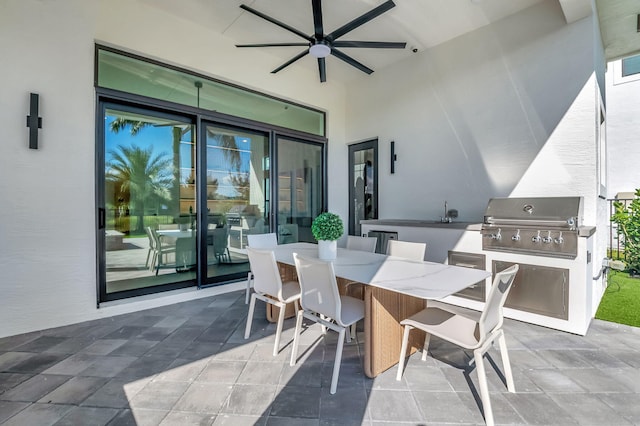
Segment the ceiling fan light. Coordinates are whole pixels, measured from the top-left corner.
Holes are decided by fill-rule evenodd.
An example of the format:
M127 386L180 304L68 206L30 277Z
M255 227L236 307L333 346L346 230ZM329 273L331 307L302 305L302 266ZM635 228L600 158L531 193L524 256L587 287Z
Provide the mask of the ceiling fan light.
M330 47L325 44L314 44L316 45L312 45L309 49L309 52L313 57L318 58L324 58L328 56L331 52L331 51Z

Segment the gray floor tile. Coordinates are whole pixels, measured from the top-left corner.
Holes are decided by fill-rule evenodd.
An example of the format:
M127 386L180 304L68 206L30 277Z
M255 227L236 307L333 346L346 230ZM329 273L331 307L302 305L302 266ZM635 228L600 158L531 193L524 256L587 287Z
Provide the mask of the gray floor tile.
M118 414L119 410L112 408L88 407L75 407L68 411L62 419L55 424L55 426L75 426L79 425L86 426L101 426L106 425Z
M423 418L414 398L412 392L406 391L378 390L372 390L369 396L368 412L372 421L392 421L419 422Z
M183 382L167 382L151 381L131 399L130 404L131 408L137 408L161 410L170 410L186 391L188 384Z
M505 393L504 396L511 405L527 424L538 425L575 425L579 423L570 416L568 412L562 408L546 394L542 393L537 393L519 394Z
M42 372L69 356L67 354L36 353L36 354L13 365L4 370L10 372L26 373L37 374Z
M277 384L279 380L284 364L282 363L250 361L247 361L243 370L237 380L237 383L248 384Z
M0 395L1 400L15 401L34 402L38 400L42 397L72 378L72 376L52 375L47 375L41 374L32 377L24 382Z
M0 394L1 394L8 390L13 388L32 377L34 376L30 374L16 373L0 373Z
M235 415L227 414L218 414L212 426L262 426L266 425L267 417L265 416Z
M292 367L288 365L294 321L287 319L279 355L271 356L276 325L265 320L264 304L258 305L250 339L244 340L244 323L247 311L242 290L232 294L212 297L19 336L0 339L0 423L7 420L15 424L51 424L168 425L172 424L261 425L361 425L484 424L474 368L468 367L470 353L439 339L433 339L426 362L420 361L420 353L409 358L402 381L395 381L395 366L374 379L366 378L363 371L364 332L360 326L359 341L345 345L336 395L329 394L337 334L321 335L318 325L312 324L302 335L298 363ZM508 393L500 375L493 370L490 359L502 370L499 352L492 347L485 362L496 424L640 424L640 329L594 320L587 336L583 337L507 319L505 325L517 394ZM50 400L52 404L33 403Z
M242 372L246 364L246 361L231 361L211 360L204 368L196 379L196 382L231 384L235 383Z
M561 407L566 411L581 425L591 425L595 426L606 425L629 425L631 423L620 416L618 412L607 405L596 394L578 393L549 393L549 396Z
M300 386L279 386L277 390L276 395L271 406L270 416L283 417L305 418L318 419L320 412L320 401L321 389L312 387Z
M524 372L543 392L582 392L585 390L568 376L568 370L550 369L535 369Z
M621 416L633 424L640 424L640 404L638 404L638 393L608 393L606 394L599 394L598 397Z
M79 375L86 376L105 377L107 378L116 376L118 374L138 359L138 357L128 356L100 356L98 360L85 369L80 372Z
M201 373L206 366L207 366L208 360L195 360L175 359L167 368L167 369L157 374L154 380L159 381L191 382L193 382Z
M159 425L169 412L166 410L158 410L137 408L135 409L131 409L123 410L107 424L110 426L155 426Z
M8 419L13 416L27 407L32 403L28 402L20 402L4 401L0 401L0 423Z
M51 392L43 396L38 402L42 403L69 404L78 405L100 388L107 382L107 379L95 377L74 377L61 385Z
M81 405L88 406L100 407L119 408L128 408L130 401L151 379L145 379L134 381L118 378L112 379L86 399Z
M17 426L36 425L41 426L52 425L59 421L65 414L74 407L70 405L44 404L35 403L26 408L15 415L5 422L2 426Z
M214 414L219 412L222 406L227 400L232 389L232 385L227 385L215 383L192 383L186 390L172 409L179 411Z
M256 415L260 416L264 415L268 415L270 407L276 392L276 385L236 385L234 386L228 399L221 409L221 413L230 414L239 414Z
M160 424L160 426L205 426L212 425L215 420L216 414L196 413L170 411Z
M98 355L108 355L116 349L126 343L127 343L127 339L100 339L86 347L80 352L84 353Z

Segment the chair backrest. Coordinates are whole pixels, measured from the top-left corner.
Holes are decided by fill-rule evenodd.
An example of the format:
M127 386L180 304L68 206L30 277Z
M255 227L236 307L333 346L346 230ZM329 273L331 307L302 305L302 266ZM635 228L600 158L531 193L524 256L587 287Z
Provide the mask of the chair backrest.
M213 240L212 242L214 254L217 255L224 254L228 246L228 240L229 230L228 226L222 226L224 227L208 230L208 233L212 236Z
M390 255L400 257L411 260L416 260L423 261L425 256L426 248L426 243L409 242L405 241L393 240L389 240L387 247L387 255Z
M270 250L260 250L249 247L246 248L251 270L254 276L254 288L256 292L267 294L282 301L282 283L274 253Z
M346 248L352 250L356 250L370 252L375 252L377 241L377 237L370 237L354 236L348 235L347 241Z
M278 245L277 236L275 233L268 233L264 234L248 234L247 237L248 246L252 248L261 249L273 248Z
M311 311L325 316L335 320L339 325L344 326L341 317L341 301L332 263L301 256L296 253L293 254L301 290L301 305L304 310Z
M149 240L149 244L151 249L154 250L157 248L157 240L154 232L150 226L148 226L144 228Z
M496 274L493 281L486 304L480 318L479 323L480 341L482 341L494 330L502 326L503 318L503 307L516 275L519 269L519 264L515 264Z

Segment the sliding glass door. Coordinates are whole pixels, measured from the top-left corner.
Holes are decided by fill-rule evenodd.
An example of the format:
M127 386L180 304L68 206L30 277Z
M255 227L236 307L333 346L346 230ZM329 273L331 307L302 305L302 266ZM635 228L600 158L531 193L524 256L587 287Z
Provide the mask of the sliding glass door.
M268 133L254 132L232 127L227 127L211 124L204 124L204 136L206 144L206 238L207 279L241 273L244 277L249 269L246 253L247 235L252 234L269 232L269 140Z
M102 184L99 188L100 199L99 222L104 252L100 260L104 263L105 285L101 286L101 300L109 300L111 294L121 292L134 292L169 284L173 285L196 280L189 256L195 248L191 220L188 209L180 203L180 198L186 190L180 170L193 167L195 133L193 124L187 118L134 108L106 104L102 104L103 117L101 163Z
M100 122L104 123L98 131L97 178L98 235L98 274L99 302L191 286L215 285L245 278L250 266L246 255L247 235L277 231L280 244L302 241L314 242L310 222L325 208L324 143L282 136L264 126L244 127L194 116L158 112L157 110L104 101L100 103Z

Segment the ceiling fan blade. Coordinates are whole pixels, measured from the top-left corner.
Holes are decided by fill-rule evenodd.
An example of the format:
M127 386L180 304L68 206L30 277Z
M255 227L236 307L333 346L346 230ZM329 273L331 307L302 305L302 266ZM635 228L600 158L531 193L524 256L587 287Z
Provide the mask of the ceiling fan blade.
M255 15L276 25L301 37L310 42L315 41L311 37L304 33L284 23L266 15L242 3L239 7Z
M310 43L268 43L266 44L251 44L235 45L235 46L240 48L249 47L277 47L298 46L304 46L308 47Z
M308 49L296 55L296 56L287 62L270 72L275 74L276 73L280 71L286 67L292 64L303 57L310 52L309 51Z
M323 39L324 37L323 21L322 17L321 0L312 0L312 6L314 26L314 35L316 40L319 41Z
M331 54L360 70L368 74L375 72L366 66L347 55L334 48L331 48Z
M394 0L389 0L384 3L364 14L341 27L329 34L326 38L331 40L335 40L349 32L364 24L389 10L395 6Z
M325 58L318 58L319 74L320 78L320 82L326 82L326 67Z
M343 48L378 48L399 49L403 49L407 46L405 42L389 42L367 41L336 41L332 43L333 46Z

